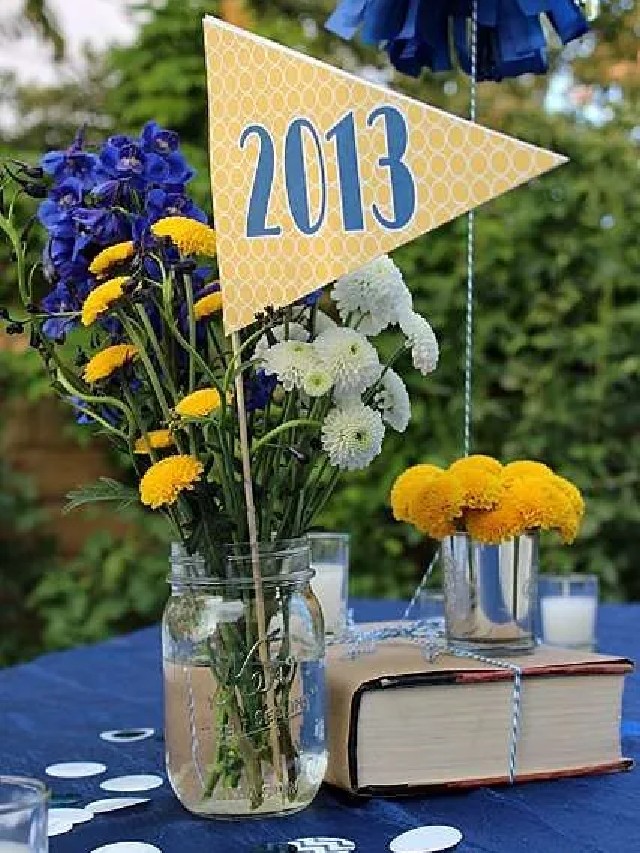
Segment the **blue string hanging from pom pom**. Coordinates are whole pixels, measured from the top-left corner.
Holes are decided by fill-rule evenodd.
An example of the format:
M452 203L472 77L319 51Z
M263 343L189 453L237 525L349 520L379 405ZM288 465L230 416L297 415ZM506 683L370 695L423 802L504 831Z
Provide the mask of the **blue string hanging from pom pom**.
M359 32L363 43L384 46L394 67L401 72L416 77L425 69L433 71L447 71L453 69L454 57L466 73L471 73L470 22L472 11L472 0L341 0L326 25L329 30L346 39L351 39ZM544 14L564 45L585 34L589 28L585 15L574 0L478 0L478 61L477 80L499 80L516 77L524 73L542 74L548 70L547 42L540 16Z

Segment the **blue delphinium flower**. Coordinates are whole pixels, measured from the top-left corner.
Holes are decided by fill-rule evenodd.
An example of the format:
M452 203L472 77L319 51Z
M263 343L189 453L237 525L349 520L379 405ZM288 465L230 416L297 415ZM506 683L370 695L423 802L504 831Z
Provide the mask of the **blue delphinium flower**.
M141 194L149 183L160 184L169 178L169 169L164 159L158 155L145 152L139 142L125 136L114 136L109 138L100 151L98 173L100 181L96 189L98 196L107 201L115 201L118 197L121 203L127 204L133 201L135 193Z
M174 190L179 191L193 177L194 172L188 165L184 156L179 149L179 137L177 133L163 129L155 121L150 121L143 128L140 139L144 151L149 154L154 154L163 158L167 168L167 174L166 183L174 185Z
M54 314L79 310L83 300L97 282L89 273L89 264L100 248L132 239L145 255L145 273L150 279L161 280L162 271L157 261L148 256L152 253L160 257L167 266L179 261L179 252L150 232L151 224L168 216L181 216L204 222L208 219L187 194L186 185L194 174L181 151L178 134L160 127L155 121L145 125L139 138L123 135L110 136L96 154L86 151L83 133L78 133L69 149L50 152L43 157L41 163L43 170L52 180L48 196L40 205L39 218L49 234L43 257L43 268L54 289L42 302L43 311ZM43 326L44 333L56 339L62 338L75 324L74 318L52 317ZM194 294L204 286L206 279L193 277ZM112 330L104 327L108 333L118 334L117 323Z
M40 163L46 175L52 176L56 182L61 182L68 178L74 178L80 181L84 189L90 189L95 183L95 175L98 159L95 155L84 150L84 137L83 132L79 131L70 147L64 151L50 151L42 157Z
M81 180L77 178L66 178L52 187L48 197L40 205L38 209L38 219L51 234L57 237L71 237L75 234L74 215L75 210L82 204L84 188Z
M245 399L245 407L248 413L265 408L270 400L277 385L277 377L274 375L267 375L263 370L259 370L254 373L249 375L245 375L244 385Z
M79 302L69 285L64 282L59 282L56 286L42 301L42 307L45 312L54 315L77 311L80 307ZM52 316L43 323L43 333L48 337L55 340L61 340L74 325L74 319L66 316Z
M77 244L76 251L84 249L89 243L93 242L100 246L112 244L125 240L131 235L131 229L126 217L122 212L106 208L91 208L83 207L74 211L73 217L77 227Z
M181 216L207 223L207 216L190 198L182 193L168 192L164 189L159 187L155 187L147 193L146 199L145 212L148 222L152 224L163 218L170 216Z
M314 291L302 298L297 304L303 305L307 307L311 307L315 306L322 296L323 292L322 288Z
M80 425L88 425L96 423L95 419L85 410L91 407L74 394L67 399L76 411L76 422ZM112 426L117 426L120 419L119 412L112 407L102 406L96 413Z

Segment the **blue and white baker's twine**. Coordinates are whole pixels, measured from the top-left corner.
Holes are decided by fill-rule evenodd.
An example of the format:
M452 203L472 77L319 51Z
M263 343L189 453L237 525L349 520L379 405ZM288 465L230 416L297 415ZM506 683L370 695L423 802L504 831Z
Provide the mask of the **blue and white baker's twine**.
M365 630L358 630L350 610L345 631L341 637L329 640L329 644L344 644L346 648L345 656L350 659L374 652L378 642L393 639L404 639L422 645L427 658L431 661L445 652L459 658L469 659L511 672L513 676L512 713L508 763L508 779L510 784L515 783L521 712L522 686L522 668L514 663L484 656L468 651L447 647L445 633L436 627L434 620L424 620ZM467 277L465 335L463 450L465 457L471 453L473 356L474 263L475 217L472 209L468 214L467 245ZM475 123L477 110L477 54L478 0L472 0L470 121ZM408 619L433 572L438 556L436 552L403 614L404 621Z
M353 622L353 614L350 610L346 631L341 636L328 639L328 645L345 645L345 658L352 660L362 655L374 653L379 642L395 639L400 639L419 644L423 648L425 656L431 661L445 652L459 658L470 659L511 672L513 676L513 685L511 705L512 714L508 761L508 780L511 785L515 782L521 713L522 683L522 668L514 663L484 656L468 651L447 647L445 633L437 627L437 620L420 620L406 624L399 623L375 628L359 630Z

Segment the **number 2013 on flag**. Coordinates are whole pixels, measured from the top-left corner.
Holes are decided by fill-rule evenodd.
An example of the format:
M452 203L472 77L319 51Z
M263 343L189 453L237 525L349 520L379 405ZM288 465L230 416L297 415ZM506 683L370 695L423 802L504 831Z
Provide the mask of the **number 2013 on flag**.
M292 222L300 233L311 236L320 231L327 217L328 189L325 149L335 145L342 222L345 233L362 232L365 228L365 211L363 200L358 139L359 133L370 133L379 125L383 128L386 150L379 156L377 165L386 172L391 194L391 210L383 211L377 203L371 203L371 213L383 230L398 231L408 225L416 211L416 185L413 173L405 161L409 139L406 118L394 106L382 105L371 111L367 117L365 127L358 131L353 111L349 111L323 136L308 118L297 118L289 124L282 146L283 167L287 200ZM277 237L283 233L283 223L272 221L270 211L276 170L279 166L273 136L265 126L253 123L244 129L238 142L242 151L249 146L254 136L258 141L258 153L254 178L246 215L246 238ZM315 152L320 180L318 203L312 211L305 153L305 135Z

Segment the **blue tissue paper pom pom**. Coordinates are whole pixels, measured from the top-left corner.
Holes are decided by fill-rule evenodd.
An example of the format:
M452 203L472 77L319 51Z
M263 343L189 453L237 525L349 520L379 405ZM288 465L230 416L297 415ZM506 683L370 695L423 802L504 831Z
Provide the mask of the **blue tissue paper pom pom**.
M384 46L394 67L402 73L417 77L425 69L436 71L450 71L456 60L466 73L471 73L471 21L473 10L472 0L341 0L326 25L329 30L346 39L351 39L359 32L364 43ZM543 74L548 70L547 43L540 16L545 15L564 44L585 34L589 28L584 14L574 0L477 0L477 79L498 81L525 73Z

